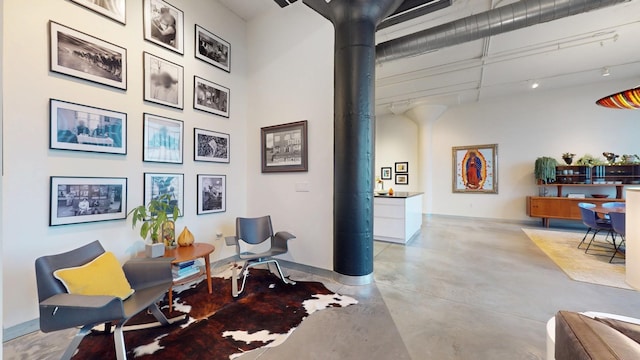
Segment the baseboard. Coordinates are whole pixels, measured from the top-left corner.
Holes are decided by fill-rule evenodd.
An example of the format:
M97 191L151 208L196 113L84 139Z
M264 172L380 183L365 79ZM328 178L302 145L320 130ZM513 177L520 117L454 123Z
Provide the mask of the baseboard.
M5 342L34 332L39 330L39 319L35 319L10 327L3 329L3 342Z

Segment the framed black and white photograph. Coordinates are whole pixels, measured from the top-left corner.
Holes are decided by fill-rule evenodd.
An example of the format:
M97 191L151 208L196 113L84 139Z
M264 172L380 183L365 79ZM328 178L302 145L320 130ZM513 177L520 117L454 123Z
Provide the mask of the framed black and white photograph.
M73 2L85 7L98 13L126 25L126 0L70 0Z
M228 163L230 162L230 135L223 133L202 129L194 128L194 160L197 161Z
M183 67L179 65L155 56L145 52L144 55L144 100L180 109L183 109L184 89L184 71Z
M211 32L196 24L195 27L195 57L219 68L230 73L231 49L230 43L219 37Z
M174 206L178 206L182 217L184 213L184 174L168 173L144 173L144 204L148 204L152 200L158 199L160 197L165 196L166 201L168 201L170 206L167 213L172 213Z
M392 168L390 167L382 167L381 170L381 179L384 180L391 180L392 178Z
M198 196L197 201L197 215L224 212L226 211L226 175L215 175L197 174L197 181Z
M261 128L261 160L263 173L282 172L301 172L308 171L307 120L303 121L266 127Z
M147 40L160 46L176 52L180 54L184 54L184 12L163 0L144 0L144 38Z
M127 178L73 177L58 177L52 176L50 180L50 226L64 225L111 220L126 219L127 211L126 207L127 201Z
M69 150L127 155L127 114L59 100L50 99L50 149Z
M182 121L159 116L145 113L143 121L143 161L148 162L156 162L182 164L183 160L184 123Z
M395 165L395 172L397 173L401 173L406 174L409 172L408 167L408 162L396 162Z
M200 110L204 111L229 118L230 89L194 75L194 108Z
M50 70L62 74L125 90L127 89L127 53L126 49L92 36L51 21L50 26Z
M409 175L407 174L396 174L395 177L395 184L398 185L408 185L409 183Z

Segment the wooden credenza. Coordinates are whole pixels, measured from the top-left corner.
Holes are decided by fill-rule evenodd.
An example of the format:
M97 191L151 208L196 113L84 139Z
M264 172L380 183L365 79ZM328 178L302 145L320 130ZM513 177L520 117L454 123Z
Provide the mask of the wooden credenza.
M584 202L599 204L615 201L618 202L624 202L624 199L612 199L578 198L556 197L543 197L527 196L527 215L531 217L542 218L543 226L549 227L550 219L581 220L581 216L578 204Z

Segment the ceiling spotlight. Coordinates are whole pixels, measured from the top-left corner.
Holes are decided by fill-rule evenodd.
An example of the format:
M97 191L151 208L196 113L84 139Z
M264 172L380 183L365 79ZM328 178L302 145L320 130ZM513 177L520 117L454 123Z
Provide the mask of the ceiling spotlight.
M610 72L608 67L603 67L601 71L601 75L604 77L610 76Z
M531 88L534 89L538 88L540 84L536 81L535 81L531 84Z

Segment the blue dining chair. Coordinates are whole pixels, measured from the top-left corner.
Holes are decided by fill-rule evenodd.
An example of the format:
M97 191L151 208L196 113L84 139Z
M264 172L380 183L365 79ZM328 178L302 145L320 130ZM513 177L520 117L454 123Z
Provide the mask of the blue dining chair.
M605 241L611 235L613 239L615 249L615 236L612 231L612 227L610 222L603 220L599 219L593 209L595 206L595 204L585 203L579 203L578 206L580 207L581 217L583 223L588 229L578 247L581 248L581 246L585 241L588 235L591 233L593 233L585 251L586 254L593 243L597 234L602 231L607 231L607 236L606 234Z
M604 208L624 208L626 207L626 203L624 202L607 202L600 205ZM610 219L609 215L607 214L603 217L606 219Z
M616 250L612 256L609 260L610 264L618 252L625 252L625 246L626 220L626 214L618 212L612 212L608 215L610 215L612 228L614 232L620 235L621 240L616 249ZM615 240L614 245L615 247Z

